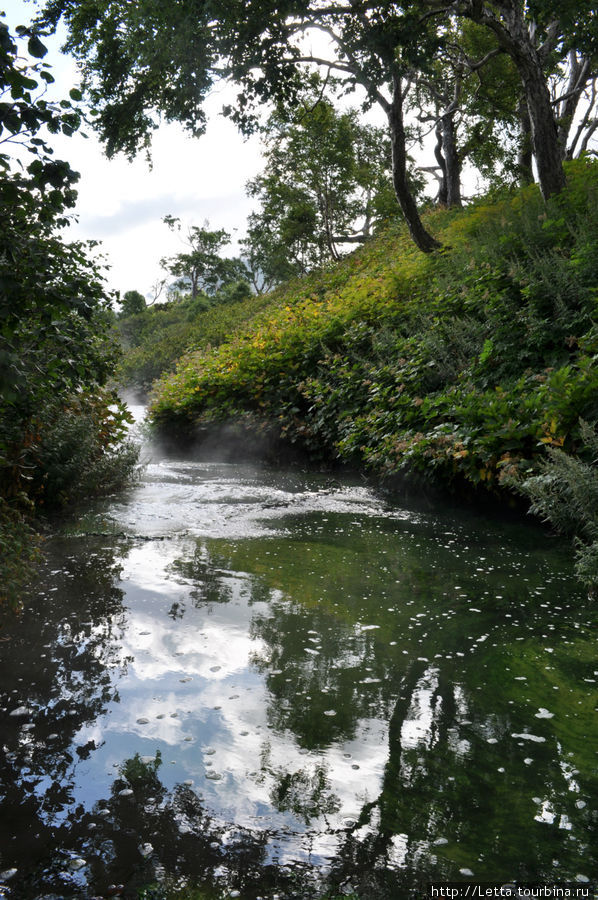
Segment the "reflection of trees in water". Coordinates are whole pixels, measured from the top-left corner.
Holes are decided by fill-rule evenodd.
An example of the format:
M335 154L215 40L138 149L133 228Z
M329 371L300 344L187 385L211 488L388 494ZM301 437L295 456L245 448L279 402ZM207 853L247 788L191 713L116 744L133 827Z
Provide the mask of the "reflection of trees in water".
M403 891L419 877L457 877L464 867L505 878L554 878L556 871L574 877L585 855L596 868L597 822L588 808L576 806L570 778L564 775L568 753L582 754L565 732L558 740L549 728L545 743L515 742L512 734L542 728L533 717L539 707L525 685L505 676L529 640L534 653L533 671L539 671L537 639L546 631L548 613L518 580L510 586L508 599L494 600L486 613L480 596L475 625L458 598L442 592L450 572L439 566L433 575L421 569L422 550L401 556L397 591L392 615L369 600L366 619L379 627L370 631L359 627L365 610L356 587L362 572L353 572L345 555L341 574L325 569L331 558L304 551L303 545L268 542L269 563L260 554L260 541L203 548L201 579L219 571L221 590L224 570L246 571L251 604L268 601L267 611L256 608L249 633L265 647L252 658L268 685L268 721L272 730L293 733L302 749L322 751L339 741L355 739L366 720L373 718L388 723L387 757L380 792L363 804L356 825L339 834L340 845L334 880L340 884L359 868L374 878L376 897L394 896L399 871ZM271 798L274 805L310 823L325 813L331 794L317 791L317 775L307 768L296 772L277 766L269 772L275 780ZM472 594L480 587L463 560L457 582ZM538 820L538 799L559 812L552 822ZM369 588L383 597L385 582L372 567ZM573 682L562 673L560 697L571 693ZM500 615L499 604L505 612L518 611L511 620ZM390 636L398 638L399 648L391 648ZM545 685L539 685L537 696L546 696ZM500 583L504 576L498 571L491 576Z
M3 789L0 804L0 868L17 867L21 879L32 867L32 860L43 859L49 864L56 847L56 821L73 814L73 790L78 766L93 748L89 745L72 750L73 739L83 726L93 723L118 696L116 678L127 667L118 644L124 626L123 593L116 585L119 572L115 559L117 552L87 539L79 554L64 559L62 543L57 540L48 545L46 566L52 590L44 589L27 606L20 620L7 627L9 640L3 641L0 674L2 689L0 724L5 751L0 760L0 783ZM77 844L66 832L66 849ZM42 574L40 584L43 589L46 579Z
M255 614L251 626L251 636L265 644L267 651L254 654L252 662L266 679L270 693L268 713L269 726L275 729L292 731L301 746L311 750L326 747L335 740L349 740L355 736L359 721L368 718L385 720L389 717L400 682L404 663L397 660L395 654L380 652L374 632L362 632L348 625L335 622L328 611L315 609L310 610L289 601L271 601L267 615Z

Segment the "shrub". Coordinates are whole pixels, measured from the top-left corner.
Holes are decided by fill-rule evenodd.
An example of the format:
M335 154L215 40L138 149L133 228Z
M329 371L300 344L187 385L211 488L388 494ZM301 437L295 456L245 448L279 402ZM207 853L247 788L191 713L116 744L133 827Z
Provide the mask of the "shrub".
M588 423L582 422L579 455L569 454L558 448L550 448L546 459L542 461L540 473L518 482L517 488L531 501L530 511L550 523L560 532L574 535L576 539L576 569L579 576L586 585L595 589L598 587L598 433Z

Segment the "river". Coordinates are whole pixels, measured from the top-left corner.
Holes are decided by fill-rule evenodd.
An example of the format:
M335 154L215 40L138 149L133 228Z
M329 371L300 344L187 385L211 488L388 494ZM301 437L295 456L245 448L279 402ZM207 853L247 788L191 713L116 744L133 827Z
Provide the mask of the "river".
M387 500L358 479L169 455L148 447L140 483L65 520L45 544L45 563L21 614L0 633L1 798L0 803L0 898L109 897L160 898L186 882L202 886L201 897L286 898L353 896L368 900L424 897L429 881L570 881L582 885L598 878L598 704L597 611L572 576L569 546L529 522L509 522L436 503L407 506Z

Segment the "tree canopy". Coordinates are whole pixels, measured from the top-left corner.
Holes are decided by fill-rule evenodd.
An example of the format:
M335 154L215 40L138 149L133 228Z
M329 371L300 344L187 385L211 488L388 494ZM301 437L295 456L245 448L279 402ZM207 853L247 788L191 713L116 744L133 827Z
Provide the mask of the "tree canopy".
M207 220L203 226L189 225L182 240L187 250L162 259L161 263L164 269L175 278L173 289L189 293L194 301L201 293L211 298L225 287L246 277L246 268L240 259L223 257L220 252L231 242L231 235L224 229L210 230ZM178 218L168 215L163 220L172 231L182 233L182 224Z
M256 289L260 290L296 274L303 274L315 266L340 258L345 247L364 242L379 221L396 211L390 176L390 146L383 129L362 123L357 109L338 110L323 94L325 84L315 77L307 86L297 107L277 106L268 119L265 128L265 170L248 183L248 194L258 200L260 208L249 217L248 237L242 242L250 270L255 274Z
M507 57L516 74L521 101L517 127L533 151L540 186L546 199L561 190L565 182L562 165L567 149L564 140L577 114L578 105L594 76L598 31L595 5L589 0L541 3L531 0L409 0L400 3L380 0L323 3L319 0L288 0L274 5L268 0L190 0L166 5L157 0L138 5L119 0L47 0L42 21L52 28L63 17L70 32L66 46L80 58L90 92L99 107L98 127L110 154L121 150L131 155L147 144L160 116L181 122L196 135L206 127L204 102L212 86L225 78L237 84L237 99L225 109L245 132L256 128L264 103L297 104L308 70L323 69L342 79L347 90L363 89L366 105L377 103L386 115L391 146L394 189L415 243L424 251L434 250L439 244L423 227L409 183L405 116L418 88L432 77L439 63L451 70L445 86L479 72L499 55ZM450 133L459 105L454 96L427 91L428 111L443 132L444 165L452 152ZM474 59L454 35L464 22L473 23L487 35L483 56ZM479 126L476 137L487 143L495 140L491 130ZM483 112L481 103L476 110L480 118L505 115L504 110ZM454 152L453 172L459 168L458 151ZM586 123L586 130L595 127L593 113ZM316 34L323 49L314 50ZM491 92L486 92L486 102L492 106Z

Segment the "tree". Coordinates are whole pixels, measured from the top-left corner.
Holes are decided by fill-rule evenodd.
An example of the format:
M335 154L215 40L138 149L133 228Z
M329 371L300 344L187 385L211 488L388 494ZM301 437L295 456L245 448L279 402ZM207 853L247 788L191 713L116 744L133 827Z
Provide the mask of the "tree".
M167 7L155 0L140 6L120 0L109 0L101 8L92 0L48 0L42 21L51 28L63 17L70 31L66 47L82 61L90 93L99 106L98 126L109 154L122 150L130 154L147 145L160 111L167 120L180 120L195 135L205 130L204 100L213 84L226 76L240 86L236 102L225 110L244 132L255 129L264 101L292 105L298 102L307 69L323 67L341 76L350 90L359 85L365 90L368 104L379 103L387 117L392 154L393 186L413 238L420 249L429 252L440 245L423 227L409 183L404 108L410 85L406 79L407 67L400 55L405 44L423 60L437 39L425 25L413 34L414 19L394 4L384 3L372 7L364 0L347 5L291 0L274 5L264 0L250 2L219 0L203 5L189 1ZM330 41L331 55L321 58L304 49L303 35L312 29L325 33Z
M562 148L548 82L558 63L574 50L590 61L596 53L598 24L592 0L529 0L406 0L402 4L386 0L353 0L349 3L293 0L274 5L266 0L215 0L205 4L187 0L166 6L158 0L139 5L120 0L47 0L43 21L52 28L63 16L70 32L67 47L80 58L92 96L100 104L99 127L109 153L121 150L130 153L147 144L160 112L169 120L179 120L196 135L205 129L203 102L213 84L227 77L239 86L236 101L226 110L245 132L255 128L264 103L297 104L306 70L323 69L341 77L347 90L363 88L367 105L378 104L385 114L392 151L392 176L394 189L413 240L426 253L439 247L422 223L409 182L405 112L413 86L413 73L426 73L445 51L455 20L469 19L491 32L500 50L510 57L521 80L540 185L546 199L563 188ZM321 33L329 42L321 55L312 50L307 35ZM570 99L582 92L591 66L582 65Z
M465 20L450 27L446 35L446 47L425 73L413 72L414 90L414 105L423 133L422 138L433 129L436 140L434 152L437 165L425 168L434 174L439 183L437 202L448 207L462 206L461 179L464 165L469 162L489 181L501 180L517 170L516 152L519 144L519 103L520 89L517 73L511 61L501 50L492 34L477 24Z
M523 0L503 0L499 2L480 0L456 0L451 6L455 13L483 26L493 33L500 47L511 59L520 77L529 121L531 143L537 167L540 186L545 199L560 192L566 183L562 162L567 149L562 128L570 128L575 110L593 70L593 59L598 49L598 23L595 6L590 0L534 2ZM572 81L558 102L550 96L549 78L558 64L570 56ZM442 9L436 0L424 4L433 9ZM557 118L559 105L563 116L560 124Z
M69 486L65 484L64 472L53 478L66 454L76 457L88 475L103 454L109 455L119 442L126 413L106 384L114 366L116 350L110 335L110 296L106 293L101 270L92 253L94 242L65 242L63 232L76 198L74 187L78 178L67 162L54 158L46 133L71 135L78 127L82 117L71 101L49 102L45 96L46 85L54 80L43 60L46 49L34 29L19 26L14 37L4 23L0 22L0 228L0 497L13 500L67 497ZM86 421L84 449L75 422ZM18 161L9 152L15 144L19 149ZM31 60L19 53L23 43ZM71 100L78 100L78 91L71 91ZM84 477L82 471L72 479Z
M146 307L146 301L144 295L136 290L131 290L125 292L120 302L120 317L125 317L143 312Z
M213 231L208 228L209 222L205 221L203 226L189 226L183 239L184 244L190 249L186 252L163 258L161 264L176 280L174 288L179 291L190 290L191 299L195 301L201 293L211 297L226 284L242 279L246 273L244 264L237 258L225 258L220 255L223 248L231 242L230 234L223 229ZM182 227L179 219L169 215L162 219L171 230L181 233Z
M311 80L302 96L300 105L291 109L279 106L270 116L264 130L266 139L265 170L248 184L248 193L259 201L261 207L249 217L248 237L242 243L253 266L259 257L259 274L255 281L260 289L259 276L270 285L330 260L339 259L345 245L365 242L382 215L392 208L392 188L390 178L390 147L382 129L360 124L358 112L353 109L337 112L331 102L323 97L324 84L317 78Z

